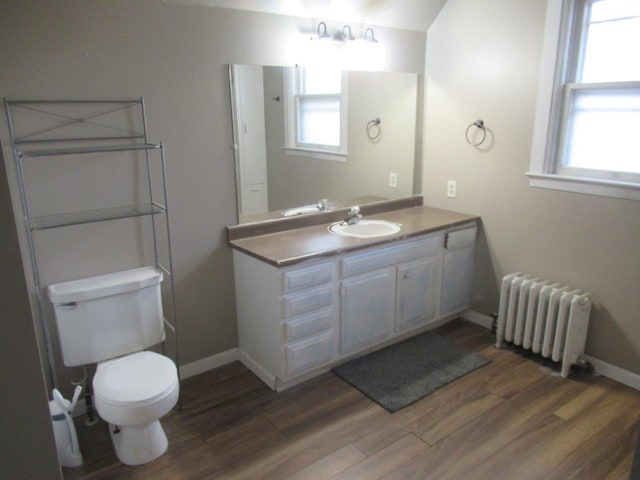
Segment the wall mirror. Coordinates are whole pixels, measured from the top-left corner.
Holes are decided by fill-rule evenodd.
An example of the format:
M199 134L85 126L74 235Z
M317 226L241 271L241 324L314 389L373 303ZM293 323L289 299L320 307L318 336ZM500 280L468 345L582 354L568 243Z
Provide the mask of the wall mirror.
M301 67L230 65L229 69L238 198L239 224L279 217L297 207L314 206L322 199L328 199L329 207L343 205L353 199L372 201L405 197L418 193L419 162L420 150L416 143L420 129L422 89L420 75L413 73L349 71L338 72L341 80L338 94L326 85L337 83L319 79L320 91L311 86L306 92L302 86ZM324 139L319 134L323 120L336 137ZM328 153L322 146L316 147L315 142L330 144ZM335 102L341 102L337 111Z

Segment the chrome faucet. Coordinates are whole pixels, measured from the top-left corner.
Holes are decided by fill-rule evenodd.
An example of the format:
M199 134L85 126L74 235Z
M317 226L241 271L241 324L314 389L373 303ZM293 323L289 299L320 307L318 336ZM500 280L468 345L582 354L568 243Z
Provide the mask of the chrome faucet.
M324 198L318 202L317 207L319 211L326 211L329 209L328 206L328 200Z
M358 219L362 218L362 214L360 214L360 207L358 206L352 206L344 221L341 223L351 225L356 224Z

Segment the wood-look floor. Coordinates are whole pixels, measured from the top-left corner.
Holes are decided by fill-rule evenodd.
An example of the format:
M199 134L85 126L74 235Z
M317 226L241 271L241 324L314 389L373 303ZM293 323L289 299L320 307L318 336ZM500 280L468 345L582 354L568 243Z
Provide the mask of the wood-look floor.
M601 377L579 372L564 380L542 363L509 350L496 350L486 329L458 320L436 330L454 342L488 356L493 362L391 415L330 372L280 394L270 390L242 365L236 362L183 381L183 410L170 413L162 421L170 443L167 453L155 461L140 467L127 467L117 462L104 422L87 428L79 418L78 431L85 462L81 468L64 469L65 479L383 479L518 479L628 479L640 426L640 392Z

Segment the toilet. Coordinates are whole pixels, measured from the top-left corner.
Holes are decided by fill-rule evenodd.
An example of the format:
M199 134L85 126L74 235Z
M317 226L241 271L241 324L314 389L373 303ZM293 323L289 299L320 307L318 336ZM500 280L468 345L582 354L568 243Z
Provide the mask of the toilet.
M116 455L123 464L138 465L150 462L163 454L168 446L168 440L159 420L176 405L179 393L179 383L176 365L171 359L154 352L145 350L164 341L165 337L160 287L163 277L162 272L151 266L101 275L51 285L46 289L54 308L56 322L64 365L68 367L98 363L93 380L94 403L99 416L108 423Z

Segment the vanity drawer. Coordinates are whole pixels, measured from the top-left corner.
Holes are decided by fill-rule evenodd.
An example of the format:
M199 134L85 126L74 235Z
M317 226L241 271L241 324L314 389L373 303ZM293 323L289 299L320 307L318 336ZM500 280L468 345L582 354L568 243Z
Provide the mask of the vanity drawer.
M477 227L473 226L473 227L452 231L446 233L445 242L445 247L447 250L451 250L473 245L475 242L477 231Z
M320 334L310 338L287 346L286 349L286 363L287 375L291 375L325 363L333 359L335 352L335 335L333 330L328 332Z
M287 320L284 324L285 332L285 342L291 342L296 341L313 334L318 333L331 328L333 324L333 320L334 316L332 307L307 314Z
M282 297L282 306L283 314L285 318L301 314L313 310L331 305L334 299L333 288L333 284L315 288L298 293L289 294Z
M333 278L333 262L327 262L307 267L294 269L284 272L282 276L283 282L283 291L286 293L293 291L304 289L330 282Z
M363 272L396 264L415 258L438 253L441 247L442 242L442 238L440 234L436 234L425 238L395 246L381 248L360 254L350 256L341 260L341 271L343 276L354 275Z

